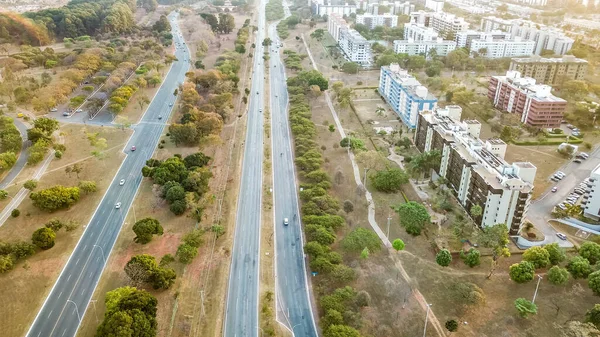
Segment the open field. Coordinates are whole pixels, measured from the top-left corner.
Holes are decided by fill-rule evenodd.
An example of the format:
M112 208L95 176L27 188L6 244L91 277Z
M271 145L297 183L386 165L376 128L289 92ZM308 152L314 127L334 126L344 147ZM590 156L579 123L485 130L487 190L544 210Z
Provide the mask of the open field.
M131 130L121 131L116 129L87 126L65 125L60 130L63 134L67 148L62 159L58 160L54 159L46 174L40 179L37 190L59 184L70 186L76 185L78 180L95 180L99 191L88 195L82 194L80 201L69 209L48 213L40 210L33 206L31 200L27 197L20 205L21 216L8 219L0 229L0 237L16 240L29 240L33 231L40 227L50 219L57 218L63 221L73 220L80 224L78 228L70 232L60 231L57 236L56 244L52 249L39 252L16 266L14 270L0 276L0 291L4 305L0 307L0 324L3 328L3 334L7 336L16 336L24 334L36 314L47 293L51 288L83 231L85 225L88 221L125 156L121 150L130 134ZM92 148L86 138L84 131L99 132L99 136L107 139L107 148L104 159L98 159L90 155ZM63 167L78 162L83 169L79 176L73 173L70 177L66 174ZM22 172L16 180L21 184L28 179L31 168Z

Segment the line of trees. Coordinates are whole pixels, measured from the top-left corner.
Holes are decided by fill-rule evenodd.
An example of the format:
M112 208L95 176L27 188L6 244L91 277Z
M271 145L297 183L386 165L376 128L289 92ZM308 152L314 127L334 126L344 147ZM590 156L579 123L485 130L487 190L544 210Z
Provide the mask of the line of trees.
M0 173L13 167L17 160L16 154L20 151L22 144L22 138L19 131L14 124L14 120L12 118L5 116L0 116Z

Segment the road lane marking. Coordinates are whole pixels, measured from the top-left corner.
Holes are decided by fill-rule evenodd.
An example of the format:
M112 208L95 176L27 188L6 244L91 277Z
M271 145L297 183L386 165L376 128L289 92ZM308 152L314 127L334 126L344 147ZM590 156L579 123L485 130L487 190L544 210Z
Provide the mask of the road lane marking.
M62 296L63 292L61 291L58 297L60 298Z
M88 288L84 288L82 291L81 295L83 296L85 292L87 289Z
M67 282L69 281L72 275L71 273L68 277Z
M54 310L51 310L47 317L48 318L49 318L53 311Z
M64 329L62 336L64 336L66 332L66 329Z
M83 249L84 251L87 247L87 246L86 244Z

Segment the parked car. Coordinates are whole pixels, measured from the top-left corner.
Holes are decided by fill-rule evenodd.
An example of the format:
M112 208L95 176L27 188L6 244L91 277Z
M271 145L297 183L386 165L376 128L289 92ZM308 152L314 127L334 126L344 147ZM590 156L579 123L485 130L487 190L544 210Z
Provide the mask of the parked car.
M556 186L552 188L551 192L553 192L553 193L557 192L558 188Z
M56 112L59 110L57 108L53 108L49 111L52 112Z
M567 124L566 127L570 129L574 129L576 127L570 124Z
M559 239L563 240L567 240L567 236L565 234L561 233L556 233L556 235Z
M573 161L574 163L578 163L578 164L582 163L582 160L580 159L574 159Z
M69 112L65 111L61 114L64 116L69 116L70 115Z
M80 113L84 111L82 109L78 109L77 108L76 113Z

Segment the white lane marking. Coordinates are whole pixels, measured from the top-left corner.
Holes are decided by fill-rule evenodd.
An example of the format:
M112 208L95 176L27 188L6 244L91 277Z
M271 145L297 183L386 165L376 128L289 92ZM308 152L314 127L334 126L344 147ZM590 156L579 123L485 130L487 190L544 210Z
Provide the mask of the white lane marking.
M82 297L83 296L87 288L84 288L81 293Z
M58 297L60 298L61 297L63 292L61 291Z
M64 336L66 332L66 328L63 332L62 336Z
M51 313L49 313L47 318L49 318L53 311L52 309L50 312Z
M70 274L67 279L67 283L69 281L72 275L73 274Z
M81 259L77 259L75 266L76 265L77 265L80 260Z

